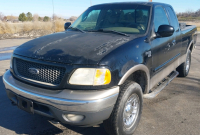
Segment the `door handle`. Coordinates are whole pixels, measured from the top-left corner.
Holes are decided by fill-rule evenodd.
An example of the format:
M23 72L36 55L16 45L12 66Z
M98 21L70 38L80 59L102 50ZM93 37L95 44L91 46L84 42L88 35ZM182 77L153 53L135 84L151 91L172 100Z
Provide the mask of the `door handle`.
M171 46L170 43L168 43L166 48L164 49L167 50L169 51Z
M176 45L176 40L173 40L172 42L172 46Z
M170 43L168 43L165 48L165 52L169 51L171 46L170 47Z
M170 43L168 43L167 48L169 49L171 47Z

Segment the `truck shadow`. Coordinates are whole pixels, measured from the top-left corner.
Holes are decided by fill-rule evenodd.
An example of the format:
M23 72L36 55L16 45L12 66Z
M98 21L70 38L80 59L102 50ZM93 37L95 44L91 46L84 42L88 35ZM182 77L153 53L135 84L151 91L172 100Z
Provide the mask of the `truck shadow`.
M62 132L60 132L61 134L72 135L108 135L104 129L102 124L98 125L94 127L80 127L68 125L60 124L56 125L59 126L62 130ZM49 134L47 135L52 134L58 134L56 130L52 128L53 129L49 129L45 131L37 132L37 134L43 134L41 135L46 134L44 135Z
M106 133L102 125L101 125L97 127L87 127L87 128L71 126L69 125L55 124L55 125L51 123L49 118L43 117L39 115L33 115L23 111L19 109L15 106L12 106L10 101L7 97L4 84L3 83L2 76L0 76L0 126L0 131L1 131L6 134L32 134L30 135L37 134L45 135L52 134L61 134L59 133L74 135L72 134L93 135L106 135Z

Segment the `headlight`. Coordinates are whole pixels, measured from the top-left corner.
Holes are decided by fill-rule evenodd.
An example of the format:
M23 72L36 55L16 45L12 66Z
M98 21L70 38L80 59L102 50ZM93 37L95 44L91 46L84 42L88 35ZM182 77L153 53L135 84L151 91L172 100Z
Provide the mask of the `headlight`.
M85 68L80 68L76 70L72 75L69 81L70 84L77 85L105 85L110 83L111 81L111 74L109 70L107 69L101 69Z

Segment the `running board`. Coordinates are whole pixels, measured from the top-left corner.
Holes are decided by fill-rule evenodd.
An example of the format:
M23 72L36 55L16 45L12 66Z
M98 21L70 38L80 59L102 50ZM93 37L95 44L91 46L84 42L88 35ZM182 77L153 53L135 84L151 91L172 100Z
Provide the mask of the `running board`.
M147 99L152 99L156 97L170 82L180 74L176 71L173 71L172 73L167 76L167 77L162 80L164 81L161 81L158 85L153 88L152 89L150 93L148 94L144 94L143 97Z

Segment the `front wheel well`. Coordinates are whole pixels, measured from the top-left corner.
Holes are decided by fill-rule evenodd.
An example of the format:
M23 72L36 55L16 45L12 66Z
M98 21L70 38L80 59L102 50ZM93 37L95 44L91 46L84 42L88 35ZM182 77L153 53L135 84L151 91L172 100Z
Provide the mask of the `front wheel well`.
M127 80L136 82L137 83L141 86L143 93L146 93L144 92L148 90L146 90L147 88L147 76L145 72L141 70L137 70L139 71L136 71L129 76Z
M193 45L192 43L189 49L192 53L193 50Z

